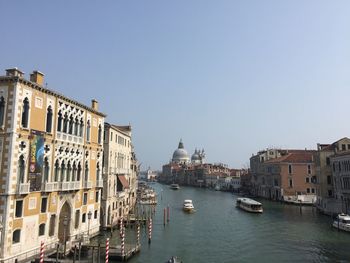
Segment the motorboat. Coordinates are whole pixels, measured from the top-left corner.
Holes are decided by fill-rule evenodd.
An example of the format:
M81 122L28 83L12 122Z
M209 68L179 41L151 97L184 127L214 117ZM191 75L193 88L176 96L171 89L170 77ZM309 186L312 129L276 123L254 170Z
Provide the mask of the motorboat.
M337 229L350 232L350 215L349 215L342 213L340 215L339 213L333 222L333 227L337 228Z
M171 189L176 190L180 189L180 188L179 184L171 184L170 187Z
M246 211L254 213L262 213L263 211L262 204L252 199L248 198L237 198L236 205L238 207Z
M192 200L187 199L185 200L184 201L183 206L183 210L186 212L193 212L195 211L194 208Z
M182 263L182 261L177 257L172 256L168 261L165 262L167 263Z
M216 190L214 191L220 191L221 189L219 185L217 183L214 189Z

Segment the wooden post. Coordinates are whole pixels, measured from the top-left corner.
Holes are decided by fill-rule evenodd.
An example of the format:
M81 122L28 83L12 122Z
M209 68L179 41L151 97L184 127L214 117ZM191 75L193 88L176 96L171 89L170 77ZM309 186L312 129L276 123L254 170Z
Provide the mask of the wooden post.
M56 263L58 262L59 248L59 244L57 244L56 253Z
M107 238L106 241L106 250L105 263L108 263L109 259L109 238Z
M74 263L75 263L76 259L76 254L77 248L75 244L74 249L73 262Z
M97 263L100 263L101 251L101 245L99 242L98 247L98 256Z
M163 220L163 224L165 228L166 222L166 208L164 208Z
M43 263L44 261L44 243L45 242L41 241L40 252L40 263Z
M167 221L169 224L170 218L170 208L168 203L167 210Z

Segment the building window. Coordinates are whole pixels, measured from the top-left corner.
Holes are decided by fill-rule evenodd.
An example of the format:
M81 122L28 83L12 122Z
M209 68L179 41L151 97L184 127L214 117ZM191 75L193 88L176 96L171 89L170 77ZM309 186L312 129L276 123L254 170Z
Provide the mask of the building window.
M59 163L57 159L55 163L54 177L54 181L57 182L58 182L60 170Z
M79 227L80 217L80 210L76 210L75 217L75 228L77 229Z
M113 132L111 132L110 141L113 141Z
M290 163L288 166L288 170L289 174L292 174L292 165Z
M66 133L68 132L68 115L69 114L65 113L63 121L63 132Z
M21 155L18 162L18 171L19 183L24 183L25 171L25 164L24 157L25 156Z
M82 118L81 117L80 123L79 136L82 137L83 137L84 123Z
M56 219L56 215L51 215L50 219L49 232L49 236L54 236L55 230L55 226L56 222L55 224Z
M39 236L41 236L45 235L45 224L43 223L44 224L40 224L39 227Z
M22 230L18 229L13 232L12 243L15 244L20 242L21 231Z
M344 144L342 144L342 151L345 151L346 149L346 145Z
M47 109L46 124L46 132L51 133L52 129L52 117L53 115L52 108L50 105Z
M64 181L65 173L66 169L64 161L62 161L61 166L61 180L59 181L63 182Z
M99 125L98 132L98 143L101 144L102 142L102 129L101 125Z
M77 169L76 164L77 163L73 162L72 169L72 181L76 181L76 177Z
M85 165L85 174L84 178L85 182L87 182L89 178L89 171L88 162L86 162Z
M309 163L307 169L308 169L308 173L310 176L311 172L311 165Z
M90 128L91 130L90 120L87 121L86 135L86 139L89 143L90 139Z
M309 183L310 181L309 177L306 177L306 183Z
M63 131L62 130L62 123L63 119L61 111L59 111L58 115L57 130L59 132Z
M289 179L289 187L292 188L293 187L293 183L292 179Z
M85 223L86 221L86 213L82 214L82 223Z
M29 114L29 102L28 98L25 98L23 102L22 115L21 123L22 127L27 128L28 128Z
M311 193L315 193L315 189L313 188L311 188Z
M305 189L307 190L307 193L310 193L310 188Z
M22 217L23 211L23 200L17 200L16 202L15 213L15 217Z
M86 205L87 203L87 199L88 195L89 194L85 193L83 195L83 205Z
M0 100L0 125L1 127L4 126L4 122L5 108L5 101L4 97L1 97Z
M47 209L47 197L42 197L41 202L41 213L46 213Z
M99 201L99 191L96 191L95 196L95 202L98 203Z
M331 197L333 196L333 194L332 190L328 190L328 196Z
M80 162L78 163L77 174L77 181L80 181L81 179L81 172L82 170Z
M71 116L69 122L69 129L68 133L73 135L74 125L74 120L73 116Z
M49 166L49 162L47 157L45 157L44 162L43 173L44 171L44 182L47 182L49 177L49 169L50 171Z
M97 163L96 172L96 180L100 180L100 167L99 163Z
M347 144L347 149L350 150L350 144Z
M326 157L326 164L329 165L330 165L330 158L328 157Z
M330 185L332 184L332 176L329 176L328 174L327 179L327 184Z
M79 121L77 117L75 118L74 131L74 135L77 136L78 136Z
M72 169L70 161L68 161L67 168L66 176L66 180L68 183L71 179L71 173Z
M98 211L96 209L94 212L94 219L97 219L98 215Z

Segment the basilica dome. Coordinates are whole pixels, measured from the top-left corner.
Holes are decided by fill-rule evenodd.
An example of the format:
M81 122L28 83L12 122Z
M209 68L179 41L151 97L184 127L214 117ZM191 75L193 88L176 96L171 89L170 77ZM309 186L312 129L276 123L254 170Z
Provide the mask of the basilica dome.
M184 148L184 146L182 140L180 140L178 148L174 151L172 161L176 163L188 163L190 160L189 156L187 152Z

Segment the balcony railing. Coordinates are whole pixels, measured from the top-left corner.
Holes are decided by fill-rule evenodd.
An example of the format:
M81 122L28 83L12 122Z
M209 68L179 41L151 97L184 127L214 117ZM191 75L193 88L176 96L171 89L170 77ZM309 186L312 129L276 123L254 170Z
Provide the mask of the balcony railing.
M78 181L72 181L68 182L61 182L60 189L62 191L69 191L78 190L82 187L80 187L80 182Z
M46 192L50 192L57 191L59 188L59 183L57 182L45 182L43 187L43 191Z
M77 143L82 144L83 142L83 138L78 136L73 135L60 132L57 132L57 139L67 141L74 143Z
M115 168L114 171L116 174L129 174L130 173L130 169L122 168Z
M29 193L30 185L29 183L20 183L17 188L17 194L27 194Z
M103 180L97 180L96 183L96 187L101 188L103 187Z
M121 192L117 192L117 196L120 198L126 197L125 196L125 192L123 191Z
M83 187L86 189L92 188L92 182L90 181L86 181L83 183Z

